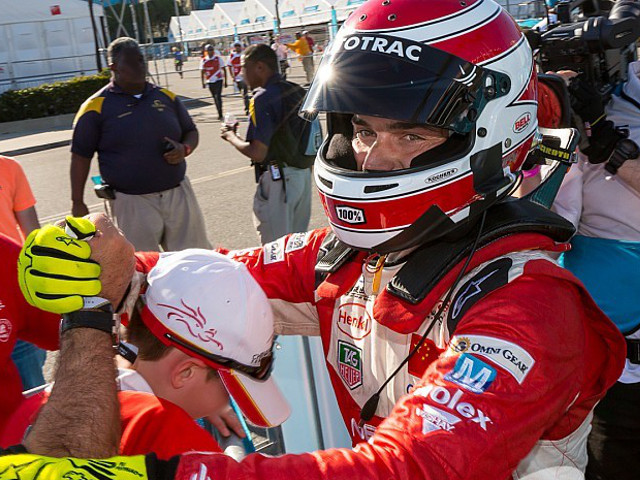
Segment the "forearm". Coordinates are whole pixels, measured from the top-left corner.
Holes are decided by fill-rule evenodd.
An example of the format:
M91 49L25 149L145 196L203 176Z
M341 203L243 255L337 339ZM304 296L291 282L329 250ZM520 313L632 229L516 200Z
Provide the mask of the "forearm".
M98 330L86 328L75 328L64 333L61 342L60 360L55 377L55 383L49 399L41 411L31 431L25 441L25 447L32 453L56 457L69 456L84 458L106 458L117 454L120 434L120 424L119 405L116 391L114 355L111 335Z
M90 169L90 165L91 159L76 154L72 154L70 171L72 202L84 202L84 189Z
M40 227L40 226L35 208L35 205L26 209L14 213L16 217L19 226L24 236L27 237L30 232Z
M620 168L617 173L617 176L621 179L638 194L640 194L640 159L626 161Z
M191 148L191 152L193 152L197 147L199 143L199 134L197 130L194 130L187 132L182 139L182 143L187 144Z
M247 157L251 159L253 163L260 163L265 160L266 154L266 147L264 153L256 142L248 142L242 139L235 134L228 137L228 142L242 154Z

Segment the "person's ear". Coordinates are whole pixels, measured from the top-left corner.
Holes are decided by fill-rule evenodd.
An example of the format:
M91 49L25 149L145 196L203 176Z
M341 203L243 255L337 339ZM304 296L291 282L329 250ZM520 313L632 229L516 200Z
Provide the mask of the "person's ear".
M109 70L112 70L110 71L115 72L117 70L116 65L115 63L112 63L108 65Z
M193 359L189 358L184 360L176 365L173 370L171 379L172 381L172 385L175 389L179 389L183 388L189 384L200 375L202 375L205 366L203 362L197 359Z

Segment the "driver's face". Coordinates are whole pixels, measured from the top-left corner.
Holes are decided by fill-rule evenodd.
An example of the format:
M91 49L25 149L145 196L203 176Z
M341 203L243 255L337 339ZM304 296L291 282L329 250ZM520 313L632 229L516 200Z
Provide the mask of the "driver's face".
M352 143L358 171L389 171L409 168L413 158L444 143L449 138L446 130L437 128L363 115L354 115L352 121L354 132Z

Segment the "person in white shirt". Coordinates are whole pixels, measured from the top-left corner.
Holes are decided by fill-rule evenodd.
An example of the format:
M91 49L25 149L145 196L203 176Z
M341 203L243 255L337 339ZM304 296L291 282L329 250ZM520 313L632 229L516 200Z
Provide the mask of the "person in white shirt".
M246 83L244 80L244 76L242 70L242 64L241 60L243 49L242 43L237 41L233 43L233 49L230 53L227 67L232 78L236 86L243 97L245 110L245 114L249 115L249 101L248 88Z
M226 65L222 56L215 52L213 45L209 44L205 47L205 54L201 61L200 66L202 85L204 89L208 86L213 97L217 111L219 120L223 119L222 97L223 79L224 77L224 87L227 87L227 75L225 67Z

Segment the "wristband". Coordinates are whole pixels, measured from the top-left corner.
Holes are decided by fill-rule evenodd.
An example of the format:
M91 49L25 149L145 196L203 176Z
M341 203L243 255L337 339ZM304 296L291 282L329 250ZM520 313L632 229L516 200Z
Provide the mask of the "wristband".
M189 144L183 143L184 148L185 152L185 157L189 156L192 152L192 148Z
M119 338L120 316L113 313L111 306L109 304L108 308L92 310L81 310L64 314L60 327L60 335L69 330L76 328L90 328L102 331L111 335L114 347L119 344Z

